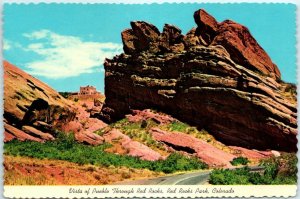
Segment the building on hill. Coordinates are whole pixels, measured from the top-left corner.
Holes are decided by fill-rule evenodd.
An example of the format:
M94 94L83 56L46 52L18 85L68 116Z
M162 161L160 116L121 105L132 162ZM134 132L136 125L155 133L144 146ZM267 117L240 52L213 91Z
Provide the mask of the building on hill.
M104 96L101 92L97 91L97 89L93 86L88 85L86 86L80 86L79 92L75 92L71 94L68 98L70 99L77 100L85 100L89 99L92 100L97 99L101 98L100 99L104 98Z
M78 95L92 95L100 93L98 92L97 92L96 88L92 86L88 86L90 85L84 87L80 87L80 91L79 91Z

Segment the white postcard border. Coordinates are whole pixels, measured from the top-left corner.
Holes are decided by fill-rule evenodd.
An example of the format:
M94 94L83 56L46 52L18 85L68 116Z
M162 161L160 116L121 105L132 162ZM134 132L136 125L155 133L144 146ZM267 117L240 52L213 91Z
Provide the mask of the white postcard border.
M144 186L136 185L120 185L78 186L3 186L3 166L0 166L0 173L2 177L0 179L0 184L2 184L0 191L1 193L0 198L4 197L7 198L96 198L130 198L134 197L155 198L187 198L218 197L222 198L227 197L289 197L297 198L299 195L298 183L297 185L219 185L186 185L182 186L178 185L148 185ZM3 3L74 3L123 3L127 4L158 3L292 3L297 5L296 18L297 22L297 76L298 84L300 81L299 71L300 61L300 0L186 0L188 1L180 0L111 0L32 0L1 0L1 5L0 12L3 13ZM132 195L126 193L122 194L104 193L92 193L92 189L99 189L106 188L110 190L115 188L124 189L132 188L135 190L139 189L162 188L166 193L169 188L174 189L187 188L189 187L194 190L194 193L177 193L173 194L167 193L152 195L148 193L144 194L136 194ZM197 195L195 192L196 189L208 189L211 193L214 188L228 189L229 187L234 189L234 194L214 193L207 194L203 193ZM0 137L3 141L3 101L0 102L0 122L1 126ZM84 192L80 193L69 193L71 189L91 190L89 194ZM0 98L3 98L3 78L0 78ZM3 142L0 142L0 159L3 163ZM1 19L0 24L0 36L2 41L3 26L3 22ZM2 66L0 70L0 75L4 75ZM300 161L298 161L298 168L300 168ZM300 143L297 144L298 148L300 148ZM3 44L0 42L1 50ZM298 93L300 93L300 88L298 87ZM254 192L254 190L259 190L259 192ZM300 177L298 171L298 180ZM0 56L3 60L2 53ZM298 153L297 156L299 160L299 153ZM300 124L298 120L298 125ZM300 107L299 103L298 108Z

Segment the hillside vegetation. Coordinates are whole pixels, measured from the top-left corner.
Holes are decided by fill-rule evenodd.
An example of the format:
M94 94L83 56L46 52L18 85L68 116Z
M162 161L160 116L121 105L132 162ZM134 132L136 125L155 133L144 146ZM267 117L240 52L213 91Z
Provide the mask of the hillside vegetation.
M23 141L23 142L15 140L4 144L4 154L14 156L24 156L42 159L51 159L64 160L76 163L80 165L89 164L100 166L122 166L139 169L143 168L155 171L167 173L172 173L178 171L183 171L207 168L207 165L202 162L197 158L184 156L178 153L173 153L164 160L150 161L142 160L138 158L125 155L113 154L103 151L111 145L105 143L97 146L91 146L78 143L74 140L73 134L69 134L59 133L58 137L55 141L42 143L30 141Z
M261 161L260 166L264 166L264 172L262 173L255 172L251 172L248 167L239 168L234 170L224 169L216 169L210 174L209 183L216 185L229 185L233 184L240 185L252 184L257 185L263 184L265 185L288 184L297 184L297 158L296 154L290 153L286 153L279 157L275 157L267 159Z

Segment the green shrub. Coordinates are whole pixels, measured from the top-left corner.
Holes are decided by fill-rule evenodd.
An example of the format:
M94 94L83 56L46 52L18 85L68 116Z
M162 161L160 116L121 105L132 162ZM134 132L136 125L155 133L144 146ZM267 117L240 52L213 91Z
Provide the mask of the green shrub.
M169 124L171 125L169 127L171 131L186 132L187 128L191 127L190 126L182 122L176 121L173 122Z
M207 168L206 164L193 157L186 157L177 153L172 154L167 158L165 160L151 161L142 160L136 157L121 155L105 152L105 149L112 145L105 143L101 145L95 146L86 145L76 142L73 134L58 133L56 140L43 143L28 141L21 142L17 140L13 140L4 144L4 154L7 155L32 157L42 159L55 159L73 162L81 165L85 164L89 164L101 166L125 166L131 168L144 168L155 171L168 173L172 173L176 171L183 171Z
M260 165L264 167L264 172L262 173L253 172L247 167L240 168L232 170L226 169L217 169L212 171L209 178L209 183L217 185L242 184L252 184L256 185L263 184L267 185L272 184L297 184L297 159L296 154L290 153L292 154L282 154L282 156L275 158L275 157L267 159L262 161Z
M246 165L250 162L247 158L243 157L239 157L235 158L231 161L230 162L233 166L242 165Z
M266 167L265 168L265 170L264 175L269 177L273 179L273 183L271 184L293 184L297 182L297 170L298 172L297 165L297 158L296 154L292 153L282 153L280 157L275 157L267 159L261 161L260 166Z
M71 92L59 92L60 95L67 99L71 94Z
M211 174L210 173L209 182L212 184L217 185L221 185L240 184L250 184L249 179L249 168L247 167L242 167L244 168L234 169L236 170L223 169L219 169L213 170Z

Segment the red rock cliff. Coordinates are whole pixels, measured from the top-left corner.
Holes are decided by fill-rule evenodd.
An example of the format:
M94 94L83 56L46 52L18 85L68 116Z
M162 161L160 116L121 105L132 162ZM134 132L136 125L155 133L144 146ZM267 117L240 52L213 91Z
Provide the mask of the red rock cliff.
M296 101L295 86L280 81L280 71L260 45L256 41L246 27L229 20L219 23L203 10L199 10L194 13L194 18L197 26L185 35L181 35L181 30L175 26L166 24L162 33L153 25L141 21L131 22L131 29L124 30L121 34L124 46L124 52L105 62L105 91L106 99L102 111L97 115L109 122L123 118L132 109L139 109L152 108L161 110L189 123L208 130L218 139L226 144L258 149L274 149L286 151L296 151L297 136Z

